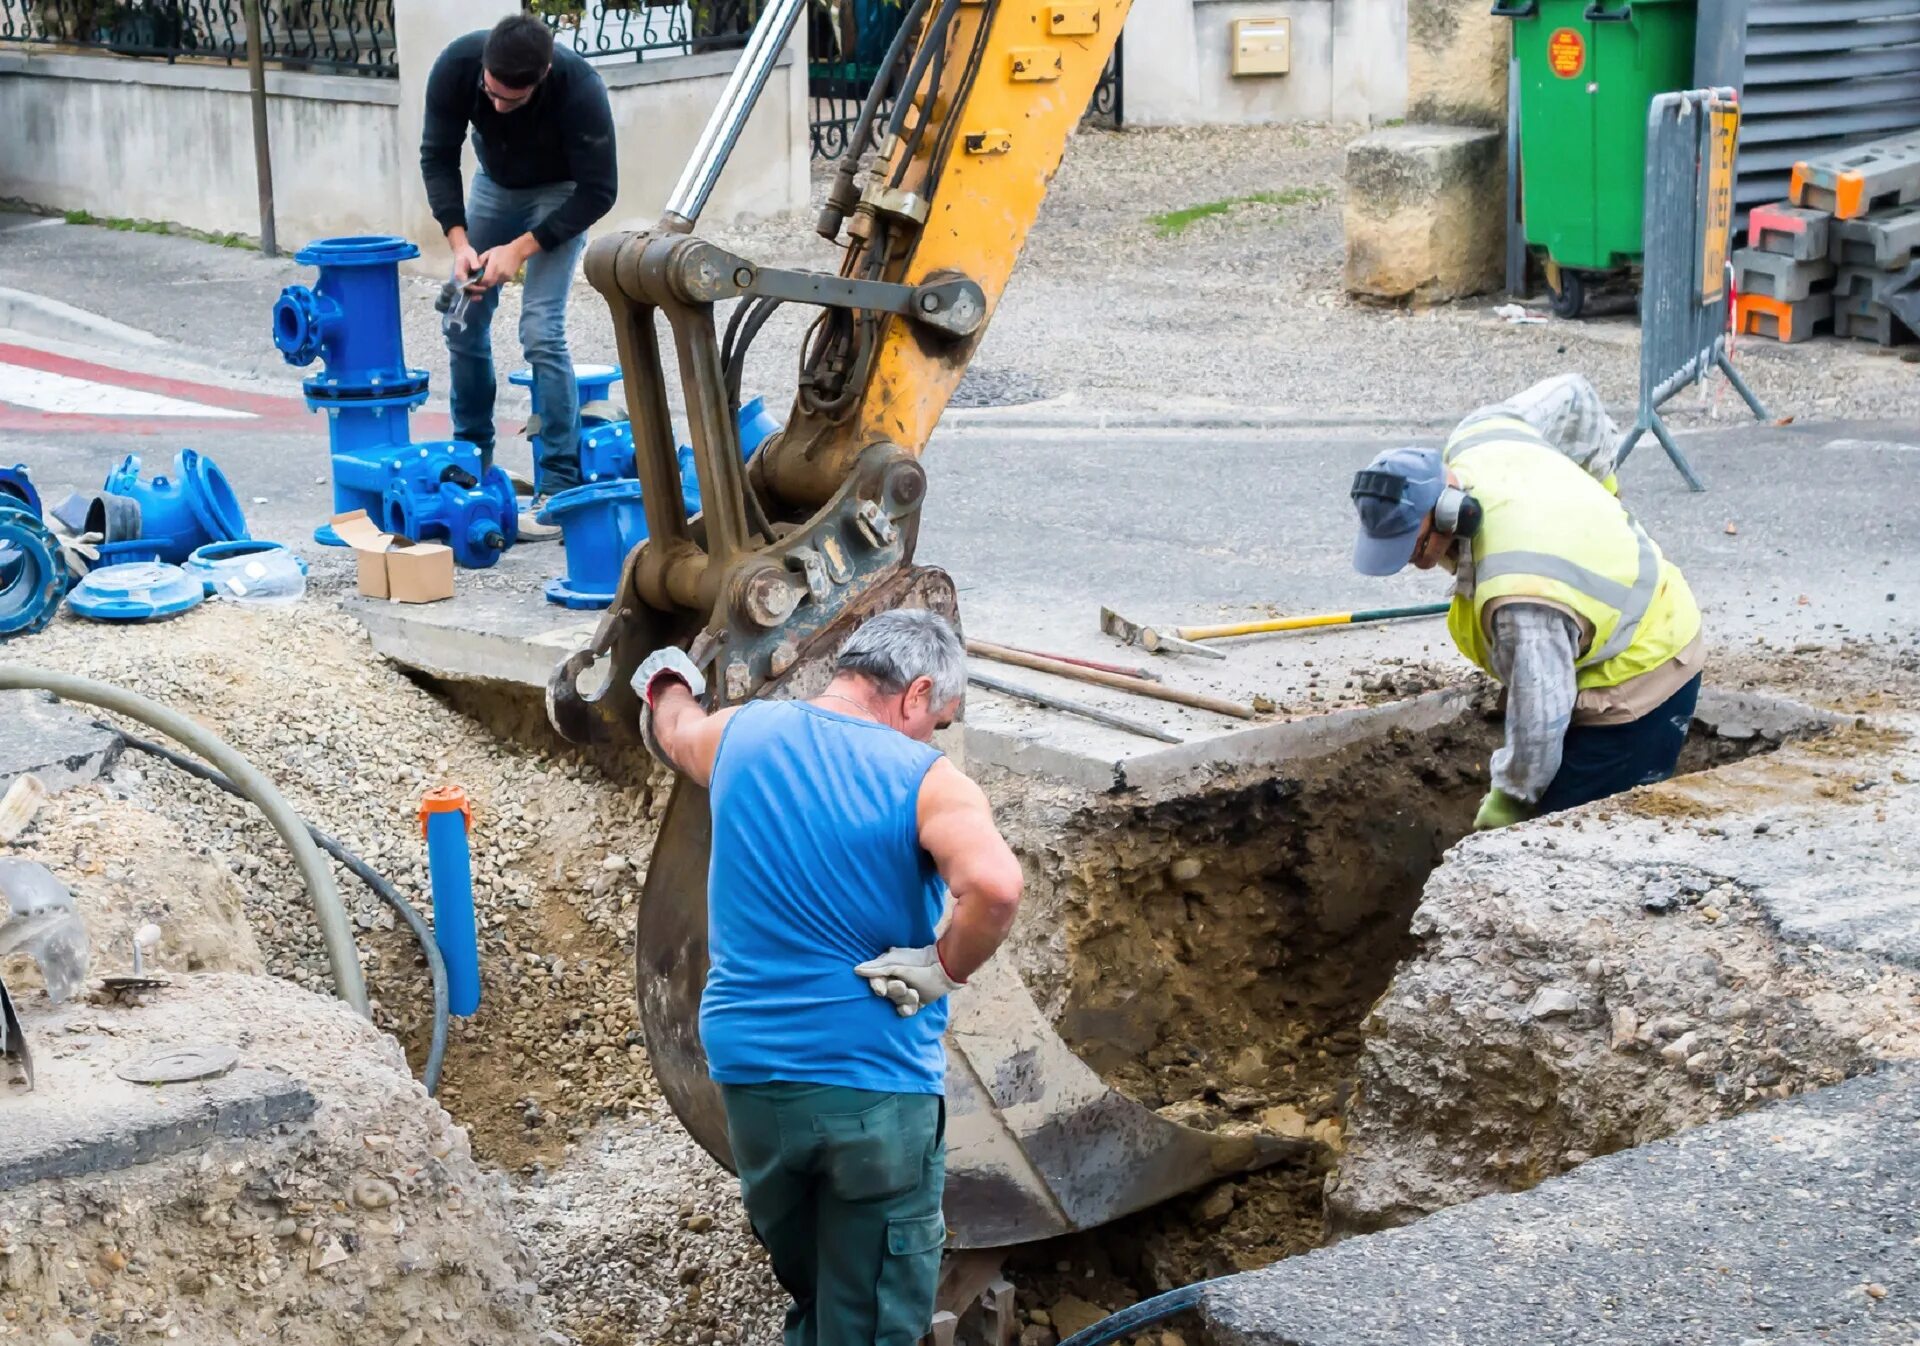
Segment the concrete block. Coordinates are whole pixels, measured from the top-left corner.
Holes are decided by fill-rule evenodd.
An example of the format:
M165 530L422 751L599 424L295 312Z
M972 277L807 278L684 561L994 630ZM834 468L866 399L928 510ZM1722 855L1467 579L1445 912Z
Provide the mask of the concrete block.
M94 725L91 715L60 704L47 694L29 691L0 692L0 793L20 774L34 773L52 794L96 778L114 761L123 745L117 732Z
M1436 1214L1410 1227L1360 1238L1210 1284L1202 1303L1209 1339L1223 1346L1450 1346L1463 1342L1554 1342L1561 1346L1599 1346L1628 1341L1746 1342L1823 1340L1862 1343L1901 1340L1911 1312L1882 1306L1920 1275L1920 1243L1906 1237L1920 1182L1920 1071L1896 1067L1730 1121L1705 1125L1669 1140L1598 1158L1523 1195L1486 1198Z
M147 1086L128 1084L101 1071L83 1109L71 1107L71 1095L50 1088L17 1098L8 1103L8 1125L0 1130L0 1192L42 1180L109 1172L199 1147L216 1138L254 1135L313 1115L315 1099L301 1083L270 1069L242 1067L216 1079L175 1085Z
M1733 262L1736 269L1736 288L1741 295L1755 295L1788 302L1807 299L1817 286L1831 279L1835 271L1835 264L1825 258L1798 260L1782 254L1747 248L1734 251Z
M1413 125L1380 130L1350 144L1346 161L1346 285L1352 295L1433 303L1486 292L1498 288L1503 276L1505 152L1502 132L1456 126Z
M1408 105L1409 121L1503 129L1506 123L1507 67L1514 23L1491 15L1485 0L1406 0Z
M1752 248L1804 261L1827 256L1832 217L1825 212L1796 207L1787 201L1753 207L1749 215L1748 232Z
M1896 270L1907 267L1920 249L1920 207L1909 207L1876 212L1860 218L1835 222L1831 247L1832 260L1843 266Z
M1817 326L1833 317L1833 296L1830 292L1817 294L1795 301L1773 299L1766 296L1743 292L1738 297L1736 305L1737 330L1742 334L1760 335L1783 343L1797 343L1811 338Z

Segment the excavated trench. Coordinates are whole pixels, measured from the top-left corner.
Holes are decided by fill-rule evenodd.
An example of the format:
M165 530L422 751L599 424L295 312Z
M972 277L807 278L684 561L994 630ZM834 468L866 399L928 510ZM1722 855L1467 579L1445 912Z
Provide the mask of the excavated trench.
M1323 1242L1321 1183L1342 1142L1341 1122L1362 1041L1360 1024L1417 942L1408 930L1428 876L1471 825L1502 730L1489 696L1435 722L1402 706L1355 714L1347 742L1325 751L1290 752L1282 738L1270 759L1211 776L1201 788L1144 799L1089 796L976 765L1028 875L1027 899L1008 950L1057 1033L1112 1086L1169 1119L1213 1132L1273 1132L1316 1140L1316 1158L1227 1181L1087 1233L1017 1250L1008 1264L1026 1311L1075 1300L1110 1309L1197 1279L1251 1269ZM1776 747L1778 739L1752 733L1728 738L1698 719L1679 769L1694 772Z
M1184 1283L1268 1264L1325 1242L1321 1185L1342 1143L1342 1119L1362 1042L1360 1024L1417 944L1409 929L1427 877L1471 825L1501 728L1492 696L1451 693L1269 729L1270 742L1240 766L1196 768L1188 782L1152 793L1100 794L972 762L1028 875L1024 910L1005 951L1061 1038L1114 1088L1173 1121L1221 1134L1268 1132L1314 1140L1313 1157L1230 1179L1079 1235L1016 1248L1008 1258L1029 1346L1047 1346L1087 1308L1112 1309ZM442 683L433 689L502 737L552 747L540 706L529 697ZM1699 718L1679 769L1692 773L1774 747L1777 735L1725 736ZM625 780L645 779L645 764L626 754L595 764ZM1159 1346L1159 1328L1129 1339Z

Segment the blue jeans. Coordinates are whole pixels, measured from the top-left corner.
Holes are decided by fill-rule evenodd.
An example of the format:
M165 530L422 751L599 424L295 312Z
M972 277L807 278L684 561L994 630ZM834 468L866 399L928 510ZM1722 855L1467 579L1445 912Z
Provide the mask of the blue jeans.
M1561 767L1538 803L1536 813L1542 815L1574 807L1671 778L1690 729L1703 678L1698 674L1659 706L1638 719L1618 725L1575 725L1566 733Z
M582 233L552 251L537 251L526 263L519 331L521 346L533 374L540 426L534 449L540 486L549 495L580 484L577 389L565 329L566 306L573 278L587 240ZM500 294L496 286L470 305L465 327L446 332L450 363L450 397L454 437L477 446L490 467L495 444L494 407L497 385L492 355L491 324ZM572 193L571 182L519 189L502 188L480 171L475 176L466 202L470 245L480 254L525 234Z

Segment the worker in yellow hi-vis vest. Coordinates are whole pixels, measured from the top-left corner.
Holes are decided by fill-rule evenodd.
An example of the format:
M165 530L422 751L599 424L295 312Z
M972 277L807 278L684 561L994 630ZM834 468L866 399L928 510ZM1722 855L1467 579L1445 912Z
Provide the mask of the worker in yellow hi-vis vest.
M1478 412L1459 425L1442 449L1398 448L1381 454L1355 476L1351 494L1361 521L1354 562L1361 574L1389 576L1410 563L1424 570L1440 565L1455 575L1448 630L1460 652L1506 687L1505 739L1491 763L1491 784L1474 823L1480 831L1582 804L1671 776L1692 721L1704 657L1701 616L1686 581L1612 492L1610 452L1576 460L1508 406Z

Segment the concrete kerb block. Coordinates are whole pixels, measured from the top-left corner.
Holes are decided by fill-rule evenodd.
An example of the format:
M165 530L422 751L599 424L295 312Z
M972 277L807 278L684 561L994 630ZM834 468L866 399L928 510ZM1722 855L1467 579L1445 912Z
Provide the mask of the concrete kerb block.
M1348 145L1346 160L1346 287L1355 296L1429 303L1484 293L1499 287L1503 276L1505 153L1502 131L1441 125L1411 125L1378 130Z

